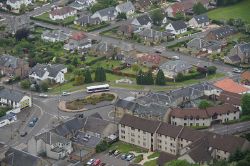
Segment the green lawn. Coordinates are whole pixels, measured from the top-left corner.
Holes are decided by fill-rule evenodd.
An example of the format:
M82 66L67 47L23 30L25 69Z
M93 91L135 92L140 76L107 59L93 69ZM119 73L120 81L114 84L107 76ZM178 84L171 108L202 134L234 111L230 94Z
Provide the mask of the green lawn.
M159 152L155 152L147 157L149 158L147 159L150 159L155 158L160 156L160 153Z
M113 60L102 60L104 61L99 61L95 63L95 64L91 66L91 68L96 69L98 67L103 67L104 69L108 69L112 70L112 69L121 65L122 63L121 61Z
M243 1L237 4L231 6L218 8L210 11L208 13L209 18L216 20L227 20L231 18L240 18L245 21L249 23L250 23L250 10L249 12L250 6L250 0L243 0Z
M137 146L130 144L128 144L120 141L115 143L111 146L110 150L111 149L116 149L120 151L122 153L128 153L132 151L139 153L144 153L148 151L145 149L143 149Z
M44 13L44 14L34 17L39 19L42 20L49 22L52 22L62 24L69 24L74 22L75 18L75 16L71 16L66 18L63 20L51 20L49 16L49 13L48 12Z
M127 67L129 68L126 68L120 71L122 72L132 74L136 74L136 72L132 70L132 67ZM142 70L144 72L148 72L149 69L148 68L143 66L139 66L140 69L138 70Z
M145 165L142 166L157 166L157 165L156 161L158 160L152 160L150 161L149 161L143 164Z

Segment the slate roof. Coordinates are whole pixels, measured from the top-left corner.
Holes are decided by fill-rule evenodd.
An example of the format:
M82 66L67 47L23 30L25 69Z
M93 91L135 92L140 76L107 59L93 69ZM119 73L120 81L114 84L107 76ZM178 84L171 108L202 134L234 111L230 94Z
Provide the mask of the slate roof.
M14 90L6 88L2 86L0 86L0 98L6 99L16 102L20 102L20 101L25 95L24 93Z
M89 15L85 15L87 16L83 16L76 20L77 23L81 25L86 24L95 24L99 22L101 22L100 18L96 17L97 18L93 18Z
M131 115L125 114L120 121L120 124L127 126L134 127L135 129L139 129L145 131L145 132L154 133L157 129L161 122L157 121L154 121L146 119L139 118Z
M126 13L132 10L133 10L134 12L135 8L131 1L127 1L127 2L117 5L116 9L117 8L119 8L122 13Z
M116 12L117 12L115 8L114 7L110 7L108 8L107 8L97 11L101 16L102 17L106 16L111 17L115 17L116 16Z
M42 36L45 37L53 38L59 41L64 41L68 39L69 37L66 33L60 30L56 30L52 31L47 30L43 32Z
M35 136L36 141L37 140L41 140L40 139L44 141L46 144L53 145L57 143L67 144L67 143L71 142L71 141L62 136L56 134L52 132L48 131L49 132L45 132Z
M35 156L23 151L15 149L16 148L9 148L7 152L5 153L5 157L2 161L8 165L15 166L39 166L41 165L42 159L36 156Z
M237 63L241 61L241 57L240 59L239 55L235 54L235 55L228 56L226 57L230 59L229 60L235 63Z
M222 47L223 43L224 42L213 40L208 40L210 41L200 38L195 38L191 40L187 43L187 47L192 48L199 50L204 48L214 50L216 50Z
M152 4L150 0L139 0L135 2L139 5L139 7L143 8L147 8Z
M201 14L203 15L197 15L193 17L196 21L198 24L206 23L209 22L209 19L207 15L205 14Z
M140 32L139 31L139 35L143 37L154 38L158 38L159 39L163 37L163 32L158 31L151 29L146 29L148 28L144 29Z
M18 68L18 58L15 57L10 55L3 55L1 56L0 57L0 66L6 67L17 68Z
M232 27L228 26L224 26L222 27L221 27L217 29L211 30L208 34L212 33L213 34L219 39L221 39L229 36L235 33L236 33L236 29Z
M171 23L173 27L176 31L179 30L187 28L187 26L185 22L181 20L177 20L179 21L174 21Z
M144 14L146 15L142 15L136 18L137 20L140 24L141 25L146 25L150 22L152 21L150 17L148 16L150 15Z
M49 72L49 76L52 77L56 77L58 73L62 70L66 68L63 64L35 64L37 65L33 67L30 72L30 75L34 73L38 76L40 77L44 77L43 76L47 70Z
M168 71L171 71L177 73L185 71L191 68L192 68L192 64L189 63L185 61L181 60L176 60L174 61L168 61L164 63L160 66L160 69Z
M67 6L65 7L64 7L52 10L50 13L50 14L54 16L59 15L60 16L65 15L74 11L75 9L71 7Z

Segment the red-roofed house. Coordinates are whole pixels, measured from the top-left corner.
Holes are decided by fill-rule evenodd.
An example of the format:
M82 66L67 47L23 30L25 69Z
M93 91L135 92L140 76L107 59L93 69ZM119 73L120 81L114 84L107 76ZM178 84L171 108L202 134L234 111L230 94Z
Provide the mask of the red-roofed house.
M242 83L247 84L245 85L250 85L250 71L246 71L241 74L241 79Z
M78 41L82 40L88 37L82 32L74 32L73 34L72 32L70 39Z
M218 81L215 83L214 82L214 86L215 86L225 91L231 92L234 93L242 94L248 92L250 92L250 89L249 89L243 85L240 84L235 82L232 79L226 78L225 79Z
M49 16L51 20L62 20L68 17L73 16L77 14L77 10L71 7L65 6L67 7L57 8L53 10L49 13Z
M159 65L161 61L161 57L158 55L154 54L152 55L144 55L138 58L139 62L144 65L151 66L149 67L155 66L159 66Z

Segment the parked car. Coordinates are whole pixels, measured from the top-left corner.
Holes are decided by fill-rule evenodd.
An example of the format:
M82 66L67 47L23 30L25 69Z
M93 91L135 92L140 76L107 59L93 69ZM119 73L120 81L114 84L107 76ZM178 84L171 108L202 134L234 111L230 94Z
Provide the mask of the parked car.
M27 132L21 132L20 135L21 137L25 137L27 134Z
M181 58L178 56L173 56L172 59L179 60Z
M95 161L95 159L90 159L86 164L86 165L91 166Z
M64 92L63 91L62 96L67 96L71 94L68 92Z
M231 70L235 73L241 73L243 71L237 68L233 68L233 70Z
M115 156L118 156L120 153L120 151L116 150L114 153Z
M35 125L36 124L32 121L30 121L28 125L30 127L34 127Z
M34 117L32 121L35 123L39 120L38 119L37 117Z
M161 54L161 51L157 50L156 49L155 53Z
M96 159L92 165L94 166L98 166L101 162L101 160L100 159Z
M129 153L126 158L126 161L130 161L134 159L135 157L136 156L132 153Z
M121 157L122 160L126 160L126 159L128 155L129 154L122 154Z
M46 98L48 97L48 95L43 93L41 93L40 92L39 97Z
M114 149L115 150L110 150L109 153L109 155L113 155L116 150Z

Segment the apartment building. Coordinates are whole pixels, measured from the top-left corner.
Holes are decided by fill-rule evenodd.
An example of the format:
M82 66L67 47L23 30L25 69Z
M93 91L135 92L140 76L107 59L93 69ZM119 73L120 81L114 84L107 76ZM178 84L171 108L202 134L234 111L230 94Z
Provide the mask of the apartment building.
M119 140L150 150L148 151L159 151L163 152L177 156L178 155L180 159L185 159L191 163L197 163L202 164L210 162L213 159L223 159L227 160L232 153L238 149L243 150L250 149L250 143L245 139L227 135L220 135L208 132L204 132L181 126L176 126L162 122L145 119L137 117L127 114L125 114L122 118L119 124Z

